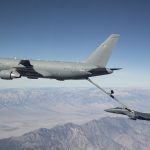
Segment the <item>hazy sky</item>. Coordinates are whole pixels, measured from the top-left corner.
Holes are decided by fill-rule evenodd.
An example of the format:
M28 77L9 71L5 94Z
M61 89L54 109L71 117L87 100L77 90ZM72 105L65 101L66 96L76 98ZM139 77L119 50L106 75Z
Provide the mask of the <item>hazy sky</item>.
M125 87L123 86L134 87L150 87L150 0L0 0L0 57L10 57L39 59L73 61L79 61L86 58L92 51L112 33L118 33L121 35L118 43L108 64L108 67L120 67L124 70L117 71L111 75L92 78L103 86L118 86ZM30 80L23 78L25 79L21 79L10 81L6 81L0 80L0 88L5 87L27 87L68 86L92 86L85 81L69 81L61 82L59 81L42 79L38 80Z

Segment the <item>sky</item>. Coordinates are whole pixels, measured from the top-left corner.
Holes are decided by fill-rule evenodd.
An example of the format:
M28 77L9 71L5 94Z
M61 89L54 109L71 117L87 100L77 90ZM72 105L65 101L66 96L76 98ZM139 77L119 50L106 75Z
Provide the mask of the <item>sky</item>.
M5 58L37 59L48 60L77 61L81 61L89 56L91 52L111 34L116 33L120 34L120 38L106 67L116 68L120 67L124 69L114 72L113 74L105 76L94 77L93 80L102 86L111 87L135 87L150 88L150 10L150 0L72 0L0 0L0 57ZM10 81L0 80L0 88L35 87L49 87L53 86L60 87L68 86L79 87L87 87L92 86L86 81L66 81L62 82L48 79L31 80L25 78L21 79L17 79Z

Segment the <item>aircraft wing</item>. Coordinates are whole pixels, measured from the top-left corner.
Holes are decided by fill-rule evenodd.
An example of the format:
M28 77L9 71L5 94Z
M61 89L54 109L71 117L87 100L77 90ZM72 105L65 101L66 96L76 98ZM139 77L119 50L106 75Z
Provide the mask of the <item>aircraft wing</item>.
M2 79L11 80L15 78L21 78L19 77L24 76L28 78L37 79L38 77L42 77L42 75L35 70L31 64L29 60L20 60L16 66L14 66L11 68L5 70L1 70L0 72L0 76Z
M22 65L28 68L32 68L34 66L32 65L31 64L29 60L20 60L19 65L21 64Z
M22 76L26 76L27 78L36 79L39 77L42 77L42 74L38 73L34 68L34 67L30 62L30 60L20 60L20 62L19 62L17 67L15 67L15 70Z

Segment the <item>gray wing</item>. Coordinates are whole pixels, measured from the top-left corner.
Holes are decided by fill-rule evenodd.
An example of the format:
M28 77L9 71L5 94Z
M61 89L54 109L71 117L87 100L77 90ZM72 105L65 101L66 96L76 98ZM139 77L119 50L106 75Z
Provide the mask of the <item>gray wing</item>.
M31 64L29 60L20 60L19 65L21 64L22 65L28 68L32 68L34 66L32 65Z
M29 60L20 60L19 64L17 65L22 65L17 67L16 66L16 71L22 76L24 76L28 78L35 79L40 78L38 77L42 77L42 75L35 70L33 65L31 64Z

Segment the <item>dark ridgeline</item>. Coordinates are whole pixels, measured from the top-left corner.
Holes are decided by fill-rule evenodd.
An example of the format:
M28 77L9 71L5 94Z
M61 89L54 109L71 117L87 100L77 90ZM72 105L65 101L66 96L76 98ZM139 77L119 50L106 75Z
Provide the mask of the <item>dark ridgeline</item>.
M99 120L94 120L80 126L72 123L69 123L61 126L57 126L51 129L45 129L43 128L23 135L19 137L13 137L5 139L0 139L0 150L138 150L148 150L150 146L150 123L143 121L136 121L125 118L119 118L121 117L114 118L106 117Z

